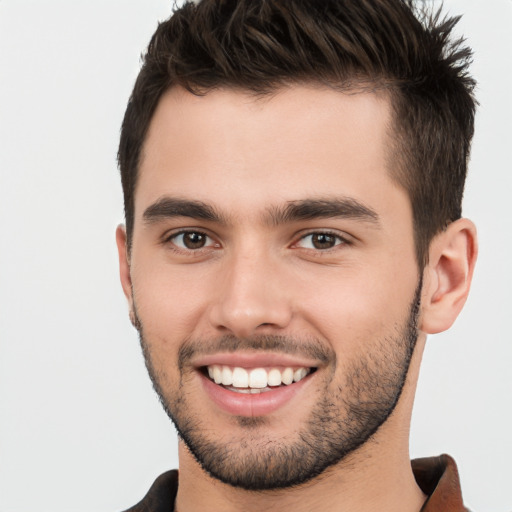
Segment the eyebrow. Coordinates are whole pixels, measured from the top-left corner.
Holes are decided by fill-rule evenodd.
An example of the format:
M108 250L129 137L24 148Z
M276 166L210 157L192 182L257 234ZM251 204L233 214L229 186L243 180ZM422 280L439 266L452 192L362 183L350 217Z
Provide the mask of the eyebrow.
M378 225L380 224L378 215L374 210L353 198L341 197L342 198L310 199L294 201L289 202L285 207L275 207L270 209L270 220L272 224L277 225L296 221L333 218L343 218L356 220Z
M200 201L175 198L166 196L161 198L151 205L144 211L143 218L145 223L150 224L169 218L180 217L185 217L227 224L226 219L210 205Z
M367 222L379 226L379 216L374 210L353 198L342 197L340 198L310 199L291 201L283 206L274 206L269 208L264 220L271 225L279 225L298 221L333 218L344 218ZM144 211L143 219L146 224L152 224L166 219L178 217L185 217L228 225L228 218L209 204L200 201L164 196L151 205Z

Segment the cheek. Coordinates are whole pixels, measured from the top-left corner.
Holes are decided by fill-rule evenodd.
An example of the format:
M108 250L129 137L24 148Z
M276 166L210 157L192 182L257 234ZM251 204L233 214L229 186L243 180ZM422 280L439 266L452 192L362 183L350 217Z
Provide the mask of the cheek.
M142 332L147 350L146 358L149 355L152 377L158 384L164 394L168 390L177 390L183 377L180 373L178 364L179 350L184 340L193 334L193 330L198 322L198 291L193 282L189 282L181 276L157 265L149 265L145 268L140 267L132 273L132 279L134 295L134 302L139 320L142 326ZM167 397L170 403L173 397Z
M318 277L310 284L304 283L302 295L302 314L321 336L330 343L341 359L363 353L371 346L399 331L409 317L410 308L417 285L417 273L412 265L411 270L376 272L369 269L341 269L337 272L333 272L324 279Z
M145 336L156 336L163 342L182 341L184 337L189 336L194 327L205 310L210 288L203 272L198 272L190 267L185 271L179 270L165 264L158 264L153 261L151 265L136 266L132 272L132 279L134 294L134 299L139 317L144 327Z

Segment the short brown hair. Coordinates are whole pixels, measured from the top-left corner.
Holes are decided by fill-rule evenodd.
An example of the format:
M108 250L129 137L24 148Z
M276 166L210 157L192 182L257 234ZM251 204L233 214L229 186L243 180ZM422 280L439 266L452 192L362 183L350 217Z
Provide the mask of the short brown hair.
M118 155L124 195L127 235L130 246L134 220L134 196L141 153L148 127L159 100L170 87L181 86L195 94L204 94L219 87L230 87L265 94L292 83L317 83L345 90L357 89L361 86L389 90L393 112L393 139L391 176L408 191L412 205L417 259L422 268L427 261L429 245L432 237L461 215L461 205L471 140L474 128L475 100L473 94L475 83L466 71L472 55L461 39L452 40L451 33L459 18L442 18L440 12L428 13L415 6L413 0L202 0L195 3L189 2L176 9L170 18L159 25L149 44L124 117Z

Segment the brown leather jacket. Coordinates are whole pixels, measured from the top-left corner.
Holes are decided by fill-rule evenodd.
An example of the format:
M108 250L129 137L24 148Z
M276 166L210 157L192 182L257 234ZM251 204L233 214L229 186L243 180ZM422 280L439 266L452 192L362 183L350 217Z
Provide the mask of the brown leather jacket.
M420 512L470 512L463 505L458 472L455 462L449 455L442 455L437 457L433 457L416 459L412 461L412 468L417 482L419 486L428 497Z

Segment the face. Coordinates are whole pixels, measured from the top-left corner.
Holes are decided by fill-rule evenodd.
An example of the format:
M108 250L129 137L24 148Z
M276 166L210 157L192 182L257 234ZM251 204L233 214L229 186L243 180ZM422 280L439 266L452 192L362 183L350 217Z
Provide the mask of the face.
M391 179L388 164L390 109L387 99L371 93L346 94L322 88L293 87L259 99L239 91L220 90L198 97L176 88L164 95L152 120L143 153L135 198L135 219L129 271L123 282L140 333L148 369L161 400L191 453L208 473L227 483L249 489L281 488L307 481L367 443L392 412L401 394L415 342L420 287L414 249L411 207L406 192Z

